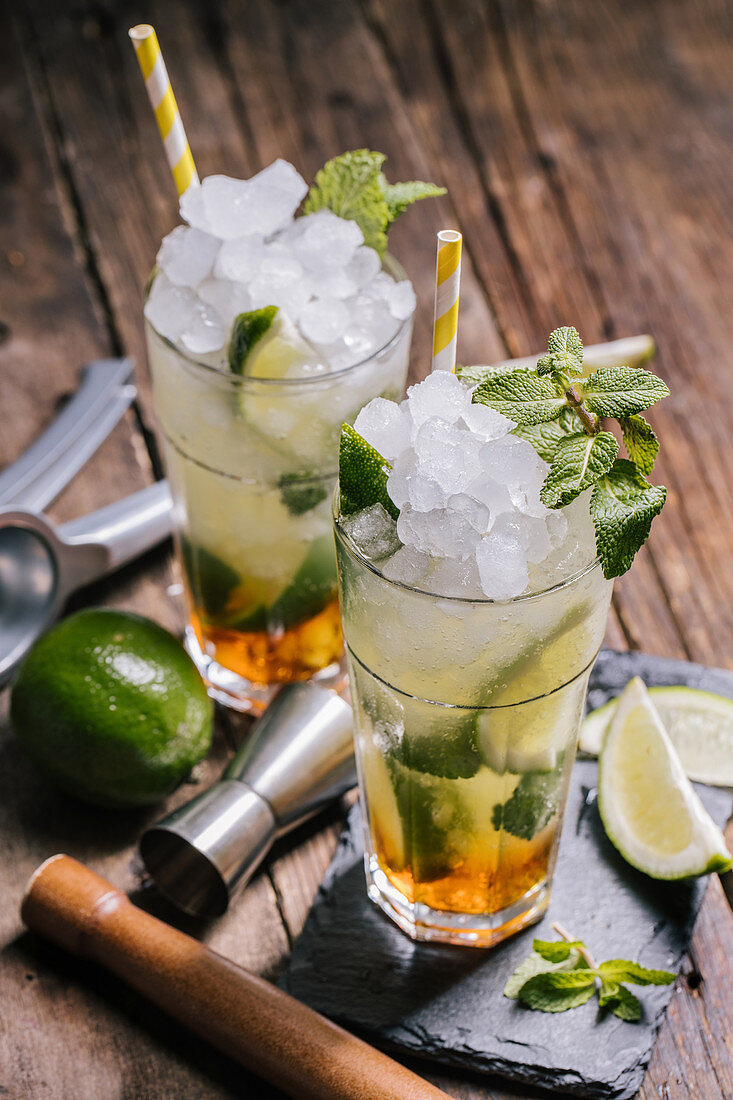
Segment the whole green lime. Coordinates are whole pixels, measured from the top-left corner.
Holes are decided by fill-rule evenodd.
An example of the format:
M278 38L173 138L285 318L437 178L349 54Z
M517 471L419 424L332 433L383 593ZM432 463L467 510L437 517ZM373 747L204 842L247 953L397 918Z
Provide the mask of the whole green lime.
M11 718L18 740L30 756L60 788L90 803L107 807L133 807L154 803L169 793L210 749L213 707L197 669L177 639L158 625L136 614L104 609L88 609L70 616L38 640L20 669L11 694Z

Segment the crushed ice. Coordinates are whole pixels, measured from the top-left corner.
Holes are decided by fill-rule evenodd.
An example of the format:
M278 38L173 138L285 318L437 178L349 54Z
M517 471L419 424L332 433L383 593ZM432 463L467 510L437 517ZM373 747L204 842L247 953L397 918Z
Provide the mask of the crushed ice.
M417 301L410 281L397 281L383 271L378 253L366 245L359 225L326 209L304 216L294 217L309 187L293 166L280 159L247 181L216 174L203 180L200 187L189 189L181 199L180 212L187 225L179 225L163 240L157 258L159 272L145 306L145 315L158 332L196 355L223 354L237 313L270 305L278 305L297 326L327 370L343 369L369 357L390 342L413 312Z
M548 467L529 443L511 434L515 423L489 407L471 402L471 392L452 374L440 370L411 388L401 405L378 397L361 410L354 428L392 464L386 491L401 511L396 524L380 505L350 518L347 531L361 549L371 559L388 558L379 565L388 578L449 596L506 600L554 582L557 568L565 575L595 555L586 499L560 512L546 509L538 497ZM398 550L384 550L396 539L400 540ZM574 522L571 532L565 514Z

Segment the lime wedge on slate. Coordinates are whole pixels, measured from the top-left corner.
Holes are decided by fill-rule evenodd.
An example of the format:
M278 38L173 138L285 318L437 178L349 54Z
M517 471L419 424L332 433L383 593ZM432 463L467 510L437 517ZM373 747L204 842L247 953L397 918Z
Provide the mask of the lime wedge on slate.
M157 802L172 790L210 749L213 707L197 669L177 639L155 623L133 614L103 609L87 609L65 619L37 641L21 668L11 694L11 718L18 740L31 758L59 787L85 801L105 807L135 807Z
M631 680L620 697L599 757L599 811L609 839L632 866L657 879L680 879L730 869L731 859L723 835L706 811L685 774L678 756L641 679L637 677Z
M276 306L267 306L259 309L239 314L234 322L228 353L230 369L233 373L259 379L282 379L290 375L293 367L318 362L318 357L315 351L302 337L295 326L285 313Z
M690 779L715 786L733 786L733 700L719 695L682 686L649 688L649 695ZM579 746L581 751L591 755L598 755L619 701L613 700L604 706L590 713L582 723Z
M339 455L339 483L340 511L342 515L349 515L378 503L396 520L399 515L399 510L389 496L387 490L387 479L391 466L350 424L343 423L341 433Z

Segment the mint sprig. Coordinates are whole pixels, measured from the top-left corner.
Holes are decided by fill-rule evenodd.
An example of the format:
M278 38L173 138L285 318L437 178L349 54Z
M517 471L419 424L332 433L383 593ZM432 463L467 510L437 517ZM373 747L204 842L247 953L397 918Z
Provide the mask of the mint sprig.
M520 367L507 370L464 368L459 373L464 380L477 383L472 401L487 404L516 422L515 434L531 443L550 467L539 497L548 508L562 508L587 489L592 489L590 509L596 533L596 547L605 577L610 579L626 572L649 534L652 521L665 504L666 488L651 485L644 476L652 471L660 446L649 424L639 414L670 394L664 381L640 367L601 367L583 378L583 345L576 328L565 326L550 334L547 353L538 359L536 368ZM618 443L612 433L602 429L602 417L614 417L618 423L629 458L618 459Z
M317 174L304 204L304 214L310 214L324 208L329 209L340 217L356 221L364 235L364 243L383 256L387 246L387 230L392 223L409 205L424 198L440 196L446 193L445 189L434 184L418 181L389 184L381 170L386 157L382 153L361 149L344 153L328 161Z
M533 940L533 951L507 980L504 990L505 997L516 999L530 1009L547 1012L563 1012L586 1003L597 993L600 1007L607 1008L619 1018L628 1022L638 1022L642 1016L642 1007L639 1000L623 983L643 986L672 984L677 976L671 971L646 968L631 960L615 959L597 963L584 943L576 939L559 924L554 922L553 929L564 938L558 941Z

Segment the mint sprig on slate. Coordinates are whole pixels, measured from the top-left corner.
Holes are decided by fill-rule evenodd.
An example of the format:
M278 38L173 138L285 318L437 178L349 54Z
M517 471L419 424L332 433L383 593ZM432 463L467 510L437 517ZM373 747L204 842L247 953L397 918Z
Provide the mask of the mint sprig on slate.
M440 196L446 193L445 189L434 184L421 181L411 181L394 184L388 183L381 169L386 157L382 153L362 149L344 153L328 161L317 174L304 204L304 214L310 214L327 207L340 217L356 221L362 230L365 244L373 248L383 257L387 245L387 230L392 223L409 205L424 198Z
M558 941L534 940L532 953L523 961L506 982L504 996L515 999L530 1009L547 1012L563 1012L586 1003L597 993L600 1008L609 1008L614 1015L628 1022L638 1022L642 1016L641 1002L623 983L641 985L666 985L675 982L676 974L670 971L646 968L631 960L615 959L597 963L584 943L576 939L559 924L555 922L552 927L563 938Z
M477 384L472 401L487 404L516 422L515 434L531 443L550 468L540 494L542 502L553 510L567 505L586 489L592 489L590 508L596 535L596 547L604 574L608 579L625 574L648 535L653 518L660 513L666 498L666 487L651 485L644 476L652 472L660 446L654 434L640 413L670 394L665 382L640 367L602 367L583 377L583 344L575 327L560 327L550 335L547 353L539 358L535 369L524 367L505 370L466 368L458 371L460 378ZM618 458L618 444L613 434L602 429L603 416L617 419L629 458Z

